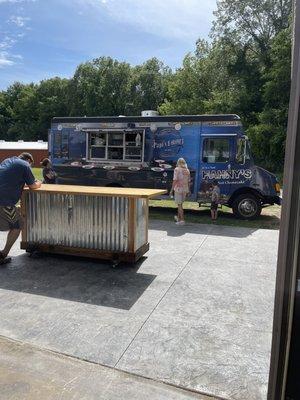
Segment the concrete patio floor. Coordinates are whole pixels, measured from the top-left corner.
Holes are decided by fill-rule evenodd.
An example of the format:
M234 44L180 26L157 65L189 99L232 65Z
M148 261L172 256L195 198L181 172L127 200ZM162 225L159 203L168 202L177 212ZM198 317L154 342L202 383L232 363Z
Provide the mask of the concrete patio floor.
M129 400L149 399L154 400L215 400L212 398L148 379L140 377L110 368L39 349L33 346L0 337L0 400L114 400L118 399Z
M249 400L266 399L271 340L278 231L193 224L182 226L163 221L151 221L149 236L151 248L147 256L135 267L124 265L112 270L110 264L81 259L52 256L30 258L16 245L13 250L13 262L7 266L0 268L0 335L4 337L113 368L117 372L123 371L203 393L228 399ZM6 235L1 232L0 243L4 241Z

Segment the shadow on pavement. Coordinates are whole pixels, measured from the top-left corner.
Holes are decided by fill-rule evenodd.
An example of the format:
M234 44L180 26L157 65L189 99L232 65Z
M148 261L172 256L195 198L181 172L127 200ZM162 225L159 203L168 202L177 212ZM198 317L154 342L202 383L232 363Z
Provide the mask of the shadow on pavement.
M212 223L209 209L185 209L185 217L187 224L195 224L199 227L206 225L213 227L217 227L224 228L222 235L226 236L241 237L241 232L238 232L239 229L252 230L253 232L259 229L273 229L278 230L280 223L280 217L275 215L269 215L263 214L254 220L245 220L237 219L232 213L219 210L219 216L216 223ZM174 216L176 213L176 209L167 207L151 206L149 210L150 219L151 221L156 220L167 221L172 223L174 220ZM210 234L209 230L206 234Z
M31 258L26 253L12 258L12 263L0 269L0 289L16 291L38 295L114 308L129 310L135 303L157 276L137 272L143 260L133 266L131 265L120 264L117 268L113 268L109 263L97 262L93 260L70 257L43 254L36 258Z
M186 234L199 234L206 235L227 237L238 238L245 238L252 235L253 233L257 231L257 228L249 228L232 226L216 225L212 224L196 223L192 223L187 220L185 225L179 226L174 223L171 219L167 221L159 219L152 219L149 224L149 228L152 230L157 230L166 231L168 236L176 237L185 235Z

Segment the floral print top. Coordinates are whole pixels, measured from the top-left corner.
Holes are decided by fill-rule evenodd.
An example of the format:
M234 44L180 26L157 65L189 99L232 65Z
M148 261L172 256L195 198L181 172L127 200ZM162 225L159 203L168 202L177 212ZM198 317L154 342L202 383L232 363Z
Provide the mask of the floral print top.
M174 180L174 191L178 193L189 193L190 172L188 168L176 167L174 171L173 182Z

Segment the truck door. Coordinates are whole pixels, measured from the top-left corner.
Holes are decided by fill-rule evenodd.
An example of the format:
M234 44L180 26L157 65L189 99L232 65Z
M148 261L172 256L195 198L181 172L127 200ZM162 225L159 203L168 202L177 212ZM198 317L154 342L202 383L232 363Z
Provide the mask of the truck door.
M232 158L231 167L237 173L232 178L232 184L246 186L248 185L251 179L252 175L251 168L253 164L253 161L251 157L248 139L245 135L241 137L237 137L235 141L235 152L234 150L235 157ZM235 188L231 187L234 192Z
M199 187L198 198L201 203L210 202L210 193L209 193L213 179L217 180L220 186L221 196L222 201L226 202L230 194L231 186L231 166L234 140L233 136L225 135L227 136L217 135L218 136L203 135L201 138L199 174L199 179L200 185Z

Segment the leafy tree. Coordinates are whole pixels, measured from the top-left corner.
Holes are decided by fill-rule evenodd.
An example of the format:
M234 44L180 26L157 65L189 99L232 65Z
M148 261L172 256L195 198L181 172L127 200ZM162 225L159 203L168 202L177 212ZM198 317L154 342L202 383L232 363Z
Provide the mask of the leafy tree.
M124 114L127 104L130 103L130 80L131 76L129 63L119 62L109 57L102 57L89 62L82 64L78 67L70 84L70 92L74 101L71 106L71 115L87 115L91 116L102 115L115 115Z
M124 112L127 114L139 115L141 111L151 109L156 110L163 101L166 95L167 84L171 77L171 70L163 65L157 58L152 58L144 63L133 68L131 76L131 102L127 106L128 112Z
M12 119L11 115L12 111L10 106L7 103L7 96L6 92L0 92L0 137L3 141L7 138L7 132L10 126Z
M265 64L269 65L270 60L268 54L272 40L281 30L286 29L289 25L292 7L292 0L219 0L217 3L217 10L214 14L216 18L213 27L212 33L213 37L223 37L232 38L234 43L239 42L245 44L255 53L256 53Z
M206 51L200 54L200 49L197 55L188 54L184 59L182 67L177 70L169 81L167 95L168 99L159 107L160 112L164 114L199 114L205 112L205 103L209 98L212 84L211 79L210 72L207 67L207 62L208 52Z
M12 123L7 132L7 139L12 140L22 139L27 140L33 139L33 140L39 136L37 122L38 117L37 110L37 101L36 92L37 86L33 84L25 85L17 83L8 89L8 103L11 104L12 111L11 115L12 119Z
M252 143L253 150L259 162L267 168L277 171L282 171L284 158L286 130L287 126L288 110L290 87L291 49L291 33L290 29L285 29L279 33L273 40L271 47L271 58L272 66L265 76L266 81L263 88L263 93L264 107L262 111L258 116L258 124L249 128L249 133Z
M292 0L219 0L211 35L212 41L208 42L202 39L197 40L195 51L186 55L180 68L173 72L155 57L135 67L108 57L101 57L79 65L71 79L56 78L44 80L37 84L25 85L17 81L5 91L0 92L0 131L1 139L11 140L22 139L26 140L46 139L52 116L139 115L143 109L157 109L164 114L236 113L241 116L247 133L251 139L253 152L258 163L274 171L280 170L283 164L285 136L290 85L291 42L290 21Z
M51 79L41 81L36 90L37 104L37 119L36 123L38 127L38 138L45 140L47 140L47 134L49 127L51 119L55 116L67 116L69 113L68 96L69 80L56 77Z

